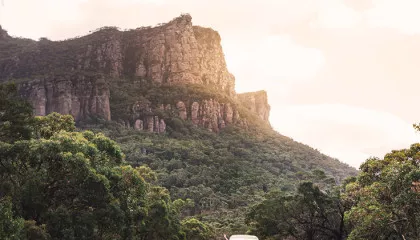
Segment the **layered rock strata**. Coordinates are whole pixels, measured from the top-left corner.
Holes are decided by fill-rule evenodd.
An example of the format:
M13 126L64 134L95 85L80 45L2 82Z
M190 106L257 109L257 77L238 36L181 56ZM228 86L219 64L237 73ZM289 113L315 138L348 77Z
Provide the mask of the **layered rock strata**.
M268 103L267 92L265 91L258 91L256 92L242 93L237 95L239 100L244 107L245 107L253 113L254 113L262 120L268 123L269 123L270 106Z
M197 26L192 26L191 15L182 15L169 22L155 27L143 27L127 31L120 31L114 27L104 27L86 36L60 41L53 41L43 38L38 41L11 37L0 26L0 82L15 80L20 83L20 93L32 102L36 115L44 115L54 112L73 115L77 121L93 116L111 120L112 114L110 108L110 83L116 79L137 79L135 82L141 85L143 81L153 82L155 85L196 84L207 86L233 99L237 98L234 88L236 83L234 77L227 69L219 34L214 30ZM222 103L217 98L198 101L179 101L162 107L162 111L175 111L182 120L190 120L194 125L203 127L216 132L230 124L247 125L246 121L240 118L238 109L228 103ZM123 121L125 125L140 130L161 133L166 131L165 120L147 105L148 109L135 103L127 103L133 104L132 117ZM265 95L258 93L238 95L241 102L264 121L268 121L269 108Z

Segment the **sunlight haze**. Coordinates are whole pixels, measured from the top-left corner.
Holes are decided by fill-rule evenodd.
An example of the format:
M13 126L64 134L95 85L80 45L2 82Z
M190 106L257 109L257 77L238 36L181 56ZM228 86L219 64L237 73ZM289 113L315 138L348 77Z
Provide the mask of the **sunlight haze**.
M420 71L418 65L420 61L420 0L253 0L230 1L222 0L203 1L198 0L4 0L0 10L0 24L10 35L38 39L43 36L53 40L61 40L87 34L91 31L104 26L118 26L121 30L167 22L183 13L191 13L193 24L212 28L220 33L229 71L236 76L236 92L267 90L271 108L270 123L280 133L308 145L357 168L369 156L380 157L394 149L408 148L410 144L420 141L420 137L411 126L420 121L420 113L418 109L420 81Z

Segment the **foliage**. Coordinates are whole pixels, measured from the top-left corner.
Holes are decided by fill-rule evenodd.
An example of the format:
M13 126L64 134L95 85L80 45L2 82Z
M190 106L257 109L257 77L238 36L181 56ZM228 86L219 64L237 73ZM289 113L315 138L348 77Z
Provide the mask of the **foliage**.
M241 109L233 99L210 88L205 88L195 85L156 86L146 80L133 79L133 82L111 82L111 108L114 120L130 118L133 114L131 107L138 99L148 100L154 113L164 118L167 123L167 133L159 135L128 129L114 122L97 121L79 125L82 129L89 129L93 131L76 132L71 117L54 113L44 117L33 118L30 126L32 139L12 142L0 149L5 157L1 178L5 180L0 190L13 197L16 214L26 219L25 232L42 236L50 236L54 239L93 238L131 239L140 236L144 239L166 239L203 238L209 234L226 232L230 234L246 232L245 214L248 207L261 202L268 191L279 190L290 193L296 190L302 181L315 181L321 188L338 183L350 175L355 175L355 170L307 146L294 141L256 123L247 130L231 125L218 134L197 127L189 122L177 118L177 113L159 112L160 104L173 104L180 100L191 106L191 101L213 99L236 106L251 124L253 120L246 109ZM73 179L68 183L64 182L64 177ZM109 139L114 139L122 149ZM94 192L103 196L98 198ZM82 215L76 218L76 212ZM11 177L16 183L7 179Z
M75 127L73 117L70 115L62 115L54 112L44 117L40 117L40 116L35 117L34 130L35 133L38 138L44 138L48 139L61 130L71 132L75 130Z
M162 111L160 106L170 104L174 107L178 101L183 101L188 109L193 102L199 102L203 100L216 99L221 103L229 103L238 108L239 107L234 99L218 91L214 87L208 86L203 86L196 84L168 85L160 85L145 79L127 79L113 79L109 81L110 85L110 107L113 120L131 120L132 116L136 114L131 107L137 102L149 105L152 111L141 114L156 115L165 119L166 123L178 114L171 114L171 111ZM250 115L244 108L240 113L243 117ZM173 109L172 113L177 113L175 109ZM247 116L251 120L253 116ZM130 124L134 124L133 120Z
M360 172L358 176L345 179L340 188L327 186L333 182L329 181L326 185L313 184L309 182L300 184L297 193L293 194L277 191L273 191L266 195L263 201L250 208L247 217L247 221L251 228L251 233L259 235L261 239L336 239L360 240L375 239L399 239L403 240L420 239L419 213L420 209L420 144L412 144L409 149L395 150L385 155L384 159L374 158L367 159L360 167ZM313 174L320 180L327 180L325 174L318 170L314 170Z
M20 238L20 233L23 228L24 222L25 221L21 218L14 216L12 209L12 203L10 198L8 197L2 197L4 198L0 198L0 239L9 240L19 240Z
M334 183L338 183L348 176L357 174L355 170L311 148L279 134L270 129L234 99L210 86L188 85L162 85L134 76L140 55L134 45L124 50L122 79L110 79L109 74L113 65L103 59L98 49L111 48L110 41L132 41L137 33L132 31L123 36L115 27L108 27L84 37L55 43L42 38L39 42L30 40L10 38L0 42L0 80L17 79L20 83L35 79L62 78L70 81L76 85L78 80L85 78L93 81L98 77L106 78L110 94L110 105L113 121L128 120L131 126L135 120L132 106L139 101L149 103L152 110L145 113L163 118L167 124L167 133L162 135L151 134L124 128L114 122L102 122L97 118L94 125L81 126L92 131L75 132L73 118L54 113L44 117L31 117L32 108L18 97L15 87L0 85L0 197L10 199L9 221L18 221L17 230L22 232L21 239L185 239L208 239L215 232L244 233L248 228L245 223L245 213L248 207L263 201L266 192L278 190L288 193L300 190L293 199L302 205L305 201L306 193L332 209L331 202L336 202L335 195L324 194L315 187L299 188L300 182L313 181L322 189ZM189 109L192 103L215 98L221 104L228 103L239 111L241 118L246 119L250 128L246 130L233 126L226 127L220 134L211 133L177 117L177 110L161 111L161 105L183 101ZM309 204L305 211L314 211ZM335 211L331 217L338 218Z
M95 134L89 131L81 132L68 132L56 126L62 126L67 127L66 117L57 118L53 115L39 121L57 130L50 135L46 130L48 138L33 139L0 144L1 174L1 194L12 197L16 212L25 219L35 221L36 225L45 224L48 233L52 239L91 239L95 238L106 239L124 239L142 236L146 239L161 239L162 235L156 236L150 236L145 233L145 229L154 229L154 233L160 232L158 228L152 228L150 222L163 221L169 218L174 218L166 224L164 235L177 235L181 236L172 239L182 239L179 222L176 218L177 213L171 210L172 206L168 193L164 191L156 195L156 188L146 182L140 173L148 172L143 168L133 168L127 165L120 165L124 157L118 145L101 134ZM150 178L150 172L144 178ZM163 211L164 215L156 214ZM56 120L62 118L62 123Z
M28 122L29 126L20 129L30 129L32 138L26 139L16 139L8 142L0 141L0 239L141 239L148 240L167 239L180 240L185 238L178 215L177 207L172 202L167 190L153 184L156 175L149 167L135 167L125 164L125 156L117 144L102 134L89 131L76 132L72 118L54 113L44 117L37 117Z
M344 226L344 209L340 201L339 196L336 191L330 192L326 192L321 190L311 182L305 182L300 184L296 194L289 194L279 191L275 191L268 194L265 200L250 209L247 215L247 222L252 226L251 233L259 236L263 239L293 239L312 240L310 239L328 240L332 239L341 240L347 235Z
M194 218L189 218L191 219L186 219L182 222L182 226L183 230L186 234L186 239L191 240L202 240L211 239L215 238L210 228L205 224L198 220Z
M335 184L350 175L355 175L356 171L351 168L346 168L343 164L324 155L315 150L272 131L259 131L245 130L232 126L225 128L219 135L194 126L188 122L181 120L183 134L173 129L166 134L154 134L125 128L113 123L105 123L101 125L88 125L84 127L103 133L117 141L127 156L126 160L134 166L148 166L157 173L158 178L156 183L168 189L173 199L191 199L192 204L181 211L181 217L193 217L213 227L217 233L227 232L231 234L247 232L244 213L248 207L263 200L265 192L278 189L288 192L293 192L298 186L300 182L308 180L315 182L322 188Z
M18 140L22 140L31 138L31 129L30 129L32 118L32 108L30 104L26 101L21 98L18 94L16 85L12 83L7 84L0 84L0 141L7 142L12 142Z
M363 163L360 168L361 171L358 177L346 185L345 201L352 205L351 210L346 213L346 220L352 229L348 239L420 239L420 191L414 187L420 180L420 144L413 144L409 149L399 150L395 150L385 156L384 159L372 158Z

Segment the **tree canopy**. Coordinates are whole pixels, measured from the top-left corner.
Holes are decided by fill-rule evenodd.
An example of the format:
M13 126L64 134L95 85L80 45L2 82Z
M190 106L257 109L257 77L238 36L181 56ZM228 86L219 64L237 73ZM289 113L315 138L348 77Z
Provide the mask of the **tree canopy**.
M343 200L351 204L351 208L346 214L346 220L352 229L349 239L420 239L420 190L419 192L416 184L420 181L420 144L413 144L409 149L395 150L385 156L384 159L372 158L363 163L360 168L361 172L357 178L345 186L346 190Z
M151 239L185 239L177 209L173 204L167 190L153 184L156 175L150 168L143 166L133 167L125 163L125 157L118 144L101 134L88 131L76 132L72 118L54 113L44 117L31 117L26 104L16 97L17 93L13 87L6 87L7 94L0 95L2 101L6 99L16 106L16 116L22 114L26 117L25 121L15 120L7 116L2 118L2 127L11 133L2 135L0 145L0 239ZM11 110L2 105L6 112Z

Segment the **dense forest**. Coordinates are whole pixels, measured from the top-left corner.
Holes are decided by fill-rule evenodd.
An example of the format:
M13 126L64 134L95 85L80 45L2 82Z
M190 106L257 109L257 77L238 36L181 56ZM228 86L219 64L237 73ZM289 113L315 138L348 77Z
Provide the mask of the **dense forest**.
M419 217L420 203L420 144L414 144L408 149L393 151L381 159L374 158L366 160L357 175L343 179L352 172L338 172L330 159L314 150L276 133L265 130L245 130L232 126L217 134L192 126L186 121L178 120L165 136L125 128L117 123L93 119L76 127L72 116L53 113L44 117L34 117L29 103L19 97L15 84L2 84L0 88L0 239L219 239L223 233L249 233L264 239L420 239Z

